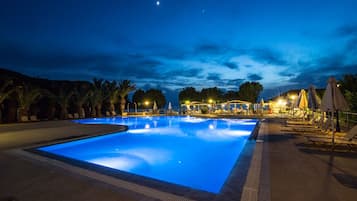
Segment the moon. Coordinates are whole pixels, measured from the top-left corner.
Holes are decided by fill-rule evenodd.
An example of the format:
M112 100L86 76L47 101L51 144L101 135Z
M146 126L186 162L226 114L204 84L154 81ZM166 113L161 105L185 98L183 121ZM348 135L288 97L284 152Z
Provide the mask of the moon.
M156 1L156 5L159 6L160 5L160 1Z

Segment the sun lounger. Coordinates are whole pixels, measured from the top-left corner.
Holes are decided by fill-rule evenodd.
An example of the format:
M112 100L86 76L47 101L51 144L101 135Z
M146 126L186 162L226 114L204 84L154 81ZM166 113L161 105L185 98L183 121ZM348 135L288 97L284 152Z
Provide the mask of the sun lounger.
M292 120L294 121L288 120L286 121L286 125L289 125L287 126L292 125L292 126L299 125L312 125L314 123L314 119L312 119L308 121L300 121Z
M352 140L348 140L345 138L338 137L334 139L334 144L337 145L348 146L349 148L356 147L357 145L357 141ZM332 144L332 138L312 137L307 137L308 141L314 144L328 144L328 145Z
M30 121L39 121L36 115L31 115L30 117Z
M315 116L308 121L294 120L287 120L286 123L290 125L311 125L320 121L321 120L321 116L319 115L320 116Z
M345 137L347 138L345 139L352 140L357 136L357 125L356 125L353 127L347 132Z
M30 120L29 119L28 116L21 116L21 120L22 122L26 122Z
M354 127L347 132L345 136L341 137L336 136L334 142L339 145L346 145L351 147L352 146L357 146L357 141L353 139L357 136L357 125L354 126ZM307 140L315 144L319 143L322 144L331 144L332 140L332 136L325 136L319 135L321 136L306 136Z

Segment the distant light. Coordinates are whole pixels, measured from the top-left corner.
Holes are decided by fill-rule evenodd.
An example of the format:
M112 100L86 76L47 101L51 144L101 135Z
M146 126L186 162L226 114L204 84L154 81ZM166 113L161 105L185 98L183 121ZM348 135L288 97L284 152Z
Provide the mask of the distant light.
M277 104L280 106L285 106L287 104L286 100L285 100L281 98L280 97L277 101Z
M211 130L215 128L213 124L209 124L209 129L211 129Z
M156 1L156 5L159 6L160 5L160 1Z
M149 129L150 128L150 124L145 124L145 129Z

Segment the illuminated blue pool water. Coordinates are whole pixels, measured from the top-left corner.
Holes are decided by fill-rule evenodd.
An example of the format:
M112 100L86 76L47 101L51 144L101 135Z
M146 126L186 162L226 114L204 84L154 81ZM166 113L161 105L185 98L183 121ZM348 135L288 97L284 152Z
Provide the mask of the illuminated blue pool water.
M65 157L116 169L138 175L213 193L219 193L238 158L249 136L256 125L257 120L237 119L207 119L188 117L135 117L119 118L101 118L81 120L75 122L86 124L115 124L126 125L130 128L125 132L116 133L38 148L38 150Z

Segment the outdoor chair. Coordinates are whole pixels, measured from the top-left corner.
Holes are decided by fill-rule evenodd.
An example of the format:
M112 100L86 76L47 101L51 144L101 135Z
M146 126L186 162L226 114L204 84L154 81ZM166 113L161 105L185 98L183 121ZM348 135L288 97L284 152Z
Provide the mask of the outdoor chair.
M357 125L356 125L350 129L343 137L335 136L335 140L334 141L336 145L346 145L350 147L353 146L357 146L357 141L353 139L357 136ZM330 135L319 135L314 136L305 136L308 141L314 144L330 144L332 140L332 136Z
M28 116L21 116L21 122L25 122L29 121L29 120Z
M36 115L31 115L30 117L30 121L39 121Z
M289 121L299 121L303 120L307 118L307 113L304 111L300 111L301 110L297 111L297 112L292 115L294 116L289 116Z
M313 125L315 123L319 122L321 118L321 116L316 116L314 117L308 121L300 121L302 120L298 121L294 120L295 121L288 120L286 121L287 125L294 125L292 126L299 125Z

